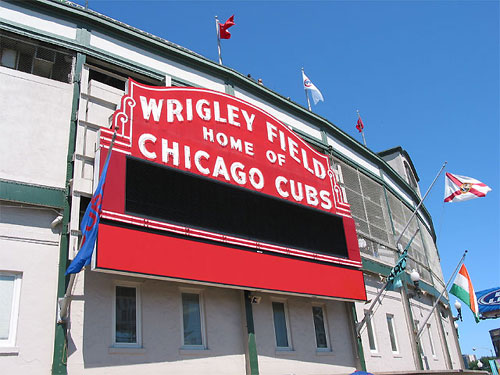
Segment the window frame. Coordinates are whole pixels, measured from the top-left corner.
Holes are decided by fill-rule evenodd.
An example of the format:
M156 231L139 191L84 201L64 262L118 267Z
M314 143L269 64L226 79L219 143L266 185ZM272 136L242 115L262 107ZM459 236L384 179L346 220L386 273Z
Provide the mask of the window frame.
M7 45L0 49L0 66L10 69L63 83L70 84L74 73L76 60L75 53L63 47L59 47L47 42L37 41L23 36L15 35L11 32L3 31L0 34L0 39L4 39L14 43L14 46ZM72 60L67 79L61 79L55 75L57 60L60 55L64 57L69 56ZM14 66L2 63L2 57L5 50L15 51ZM31 62L29 71L21 68L20 65L22 55L29 57L29 61ZM53 53L54 57L49 59L39 56L43 53ZM31 49L30 53L25 52L27 48ZM48 71L43 69L48 67Z
M421 358L424 359L425 359L426 356L423 343L423 338L421 335L418 339L417 337L417 346L420 351ZM414 320L415 333L416 332L417 332L419 328L420 321L418 320Z
M313 303L311 307L312 315L312 319L315 339L316 347L316 351L321 352L328 352L332 350L331 345L328 325L327 316L326 306L325 304L317 303ZM314 322L314 314L313 310L316 306L316 308L321 308L322 312L323 320L323 327L325 335L326 344L327 346L323 348L319 347L318 344L318 338L316 334L316 326Z
M378 347L377 336L375 331L374 320L374 314L370 312L369 314L367 310L364 311L365 316L367 316L366 325L367 335L368 341L368 345L370 352L374 354L379 352L378 351ZM370 340L370 332L373 339L374 346L373 350L371 347Z
M387 325L389 334L389 338L391 343L391 350L393 354L399 354L399 345L395 324L394 314L388 313L387 312L386 317ZM394 344L396 348L396 350L393 349L392 345L392 341L394 341ZM392 340L391 337L391 331L392 333Z
M271 301L271 311L273 326L274 335L275 351L293 351L293 347L290 326L290 324L288 308L288 304L286 299L273 298ZM278 346L276 332L276 323L274 317L274 312L273 303L280 303L283 305L283 309L286 328L286 334L288 346Z
M406 175L407 175L407 181L410 186L414 189L416 189L418 188L418 184L416 179L409 164L406 160L403 160L403 163Z
M141 291L140 284L138 283L122 281L116 281L113 285L112 315L112 347L117 348L142 348L142 312L141 314L142 306ZM122 287L131 288L135 289L136 293L136 343L125 343L116 341L116 309L117 287Z
M433 336L431 330L431 324L427 322L426 326L428 334L429 342L430 344L431 354L433 358L437 358L437 355L436 348L433 341Z
M9 333L9 337L6 339L0 339L0 348L11 348L15 347L16 342L17 338L17 332L19 317L20 297L22 277L22 272L0 271L0 276L9 276L14 277L13 286L12 299L12 303L10 315Z
M207 350L208 348L207 343L206 330L204 292L202 289L192 288L179 288L179 297L180 302L179 306L180 312L181 327L180 348L183 350ZM199 305L201 338L202 344L200 345L193 345L185 344L184 329L185 331L184 322L184 317L183 300L182 298L183 294L194 294L198 295L199 300L198 301Z

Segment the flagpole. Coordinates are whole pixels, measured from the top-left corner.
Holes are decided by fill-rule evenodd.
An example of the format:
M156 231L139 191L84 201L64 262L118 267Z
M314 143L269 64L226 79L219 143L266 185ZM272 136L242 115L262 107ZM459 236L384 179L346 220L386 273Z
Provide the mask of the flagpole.
M396 248L399 253L399 250L398 245L404 233L409 226L412 220L416 214L423 203L425 199L434 185L440 175L444 169L447 164L446 160L443 165L433 181L422 199L415 209L403 230L401 232L396 242Z
M367 146L364 133L364 128L362 128L361 131L363 142L366 148L366 146ZM357 110L358 118L359 119L360 119L360 115L359 110Z
M356 326L356 332L358 336L359 336L361 329L370 317L372 311L375 305L378 301L385 290L390 281L388 277L386 281L386 282L380 290L371 304L369 308L365 313L363 318L361 322L359 322ZM407 250L415 237L420 230L418 227L414 234L411 238L406 247Z
M70 299L72 295L72 290L76 276L76 273L71 273L70 276L64 297L59 299L58 302L59 311L57 319L57 323L62 323L66 320L69 306ZM114 133L113 133L109 148L106 155L106 160L105 165L111 157L111 152L114 145L117 134L118 126L115 126ZM81 238L78 248L80 249L82 244L82 240Z
M305 94L308 106L309 111L312 111L310 101L307 90L304 85ZM303 75L304 78L304 70L305 69L301 68ZM302 83L304 84L304 82Z
M452 274L445 287L437 299L433 306L431 310L424 321L423 322L416 335L417 339L422 332L424 327L434 311L445 291L447 291L449 285L452 280L453 280L456 273L463 262L464 258L465 258L468 251L466 249L456 268Z
M219 25L218 16L215 16L216 31L218 46L218 54L219 64L222 65L221 48L220 40Z

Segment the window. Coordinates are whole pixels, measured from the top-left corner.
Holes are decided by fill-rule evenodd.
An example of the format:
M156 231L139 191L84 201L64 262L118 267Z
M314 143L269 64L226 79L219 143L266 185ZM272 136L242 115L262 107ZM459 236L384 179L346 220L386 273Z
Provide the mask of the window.
M0 346L7 347L14 347L16 338L17 322L19 306L21 275L12 273L0 272L0 300L3 303L0 303Z
M387 323L390 339L392 352L394 353L398 353L398 346L395 332L394 321L394 316L390 314L387 314L386 317Z
M421 338L417 340L418 348L421 354L421 357L424 358L425 356L424 348L422 344L422 338L420 337ZM414 320L414 326L415 332L417 332L419 328L419 320Z
M325 319L325 315L323 306L312 306L313 319L315 332L316 344L316 348L319 350L325 350L329 349L329 345Z
M404 166L407 177L407 180L411 187L412 187L415 189L418 187L417 182L412 172L410 167L406 161L404 161Z
M431 353L433 357L436 357L435 347L434 346L432 334L431 329L431 325L429 324L427 324L427 328L428 336L430 344Z
M201 300L201 295L198 293L182 293L182 307L183 329L183 347L205 348L204 327L203 314Z
M273 318L275 332L276 344L277 349L291 349L289 334L288 324L287 320L288 320L285 303L281 302L272 302Z
M69 52L53 48L47 44L30 39L25 38L21 38L5 32L0 32L0 65L9 68L47 78L63 82L70 83L72 79L72 71L74 58Z
M141 345L140 312L140 297L139 288L135 286L125 285L115 285L114 322L113 342L114 346L125 347L137 347Z
M366 325L367 329L368 336L369 342L369 347L371 352L377 352L377 348L375 334L373 324L373 315L367 313L369 312L365 311L365 315L367 315Z

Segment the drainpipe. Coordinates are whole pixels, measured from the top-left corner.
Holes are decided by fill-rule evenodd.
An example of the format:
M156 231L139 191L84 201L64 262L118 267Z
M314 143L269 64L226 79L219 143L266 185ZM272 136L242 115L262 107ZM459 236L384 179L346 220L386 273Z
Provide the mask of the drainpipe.
M351 302L351 314L351 320L353 323L353 328L354 336L356 341L357 353L360 365L362 371L367 371L366 364L364 356L364 352L362 342L361 335L357 332L356 328L358 324L358 322L355 304L354 302ZM347 308L348 313L349 313L349 309Z
M405 311L407 320L408 327L409 327L412 350L416 370L423 370L424 368L422 357L422 354L420 350L421 346L418 341L418 338L416 334L417 328L415 324L408 292L407 283L405 274L405 280L403 280L403 286L401 289L401 296L403 303L403 307Z
M256 344L254 324L253 316L252 299L253 298L249 291L245 290L244 293L244 299L246 320L248 339L247 343L248 353L248 358L250 370L250 375L259 375L258 361L258 357Z
M67 281L65 275L68 261L69 245L69 227L71 200L71 180L73 177L73 155L75 151L77 121L77 117L81 87L80 85L82 72L85 61L85 54L77 53L74 75L73 86L73 95L68 146L66 176L66 184L65 199L63 205L63 215L61 239L60 243L58 276L57 295L57 299L62 298L65 293ZM52 368L52 374L63 375L67 374L67 328L65 322L57 322L55 328L54 348ZM56 313L58 310L58 304L55 305Z

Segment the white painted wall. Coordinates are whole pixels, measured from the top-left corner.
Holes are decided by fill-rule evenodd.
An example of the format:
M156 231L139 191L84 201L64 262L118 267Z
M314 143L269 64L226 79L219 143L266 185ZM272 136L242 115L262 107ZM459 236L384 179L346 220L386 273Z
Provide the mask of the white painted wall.
M203 294L206 328L207 350L185 350L181 348L182 328L181 291L183 287L193 287L193 285L135 277L127 277L90 271L86 271L78 276L74 299L71 308L71 326L69 334L69 346L68 373L73 374L149 374L168 373L181 375L198 373L209 374L245 374L245 345L243 331L245 324L244 312L242 308L242 292L237 290L212 287L197 287ZM112 321L113 289L116 281L127 281L137 283L141 291L142 307L142 349L112 349Z
M199 286L168 281L122 276L91 271L86 271L78 275L71 310L71 321L69 339L68 373L111 374L153 374L162 373L185 374L201 373L206 374L245 374L246 323L242 291L224 288ZM261 293L262 299L261 304L253 304L254 318L260 374L343 374L355 371L357 361L346 304L342 302L301 297L288 297L287 302L293 350L289 352L276 352L271 302L275 297L282 300L284 296ZM116 282L136 282L141 291L142 309L142 349L117 349L112 347L112 317L113 289ZM207 350L182 350L181 292L184 288L194 288L203 293L206 328ZM312 310L312 303L323 304L325 308L331 351L323 352L316 350Z
M301 297L297 297L259 293L262 297L261 304L253 304L253 310L260 375L287 374L323 374L350 373L356 370L356 363L354 343L351 333L352 327L348 315L346 306L344 302ZM292 351L281 351L276 349L276 343L273 322L272 301L285 301L289 318L291 342ZM313 302L323 304L331 348L331 351L316 351L316 345L312 309Z
M194 83L199 86L217 91L224 92L225 88L224 83L220 80L209 76L201 72L159 56L148 51L137 47L131 44L122 42L109 36L92 30L90 41L91 46L107 54L112 54L130 61L134 63L149 67L185 81Z
M407 179L406 172L403 166L402 157L400 153L396 152L392 153L392 154L382 157L406 182Z
M332 137L331 135L328 135L327 140L329 145L331 145L335 150L354 162L368 170L377 176L380 176L380 171L379 167L361 155L357 152L348 147L343 143L337 139Z
M454 326L454 322L451 315L448 310L448 314L444 317L441 317L442 325L443 323L444 338L448 347L453 369L458 369L462 368L462 361L461 352L460 348L458 344L458 339L456 330Z
M0 18L7 22L16 24L26 28L37 29L41 31L45 34L49 34L56 35L63 38L74 39L76 38L76 24L62 20L59 18L48 16L42 13L30 10L4 1L0 1Z
M50 227L50 223L57 217L57 213L48 209L27 208L5 202L0 202L0 271L18 272L22 274L20 295L19 310L15 347L0 347L0 373L5 374L49 374L52 364L56 315L56 300L60 226L53 231Z
M445 369L447 368L445 349L439 335L438 328L439 321L437 319L438 315L435 310L426 324L430 324L431 335L435 351L435 355L432 355L430 339L429 337L427 328L424 329L419 338L424 352L423 360L424 364L424 369L432 370ZM419 320L419 324L418 328L420 328L431 310L434 300L430 298L426 293L420 297L410 298L410 304L414 321L415 320Z
M5 68L0 66L0 131L2 135L0 139L0 178L41 185L64 188L66 177L66 160L68 149L72 93L72 85Z
M375 338L377 349L375 352L370 350L366 323L362 328L361 332L365 361L366 361L367 371L374 372L399 371L406 370L410 371L416 369L412 349L410 332L412 328L408 324L403 306L403 302L399 291L387 291L382 294L381 303L377 304L374 309L371 321L375 334ZM365 281L368 300L373 300L383 283L371 276L365 275ZM386 318L387 314L392 314L394 318L395 330L398 347L398 353L392 353L390 337ZM364 316L364 309L368 310L370 304L356 303L356 309L358 321L362 320Z

